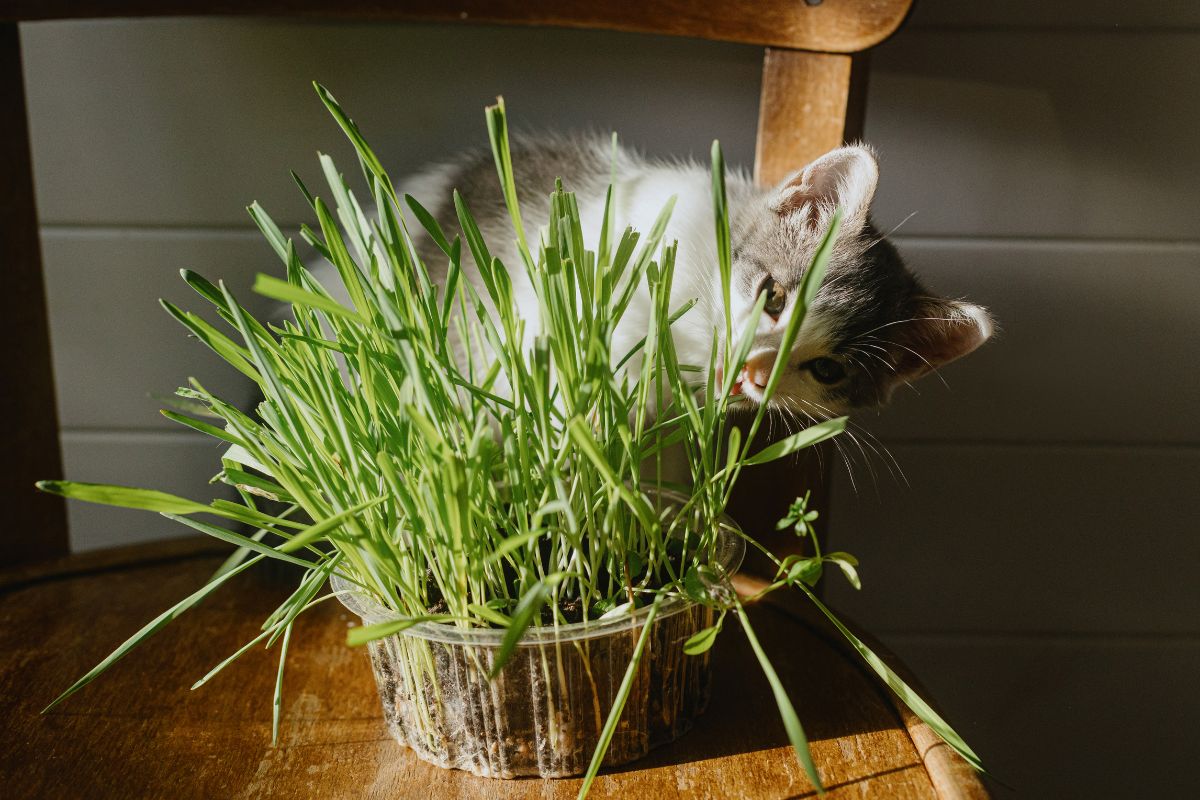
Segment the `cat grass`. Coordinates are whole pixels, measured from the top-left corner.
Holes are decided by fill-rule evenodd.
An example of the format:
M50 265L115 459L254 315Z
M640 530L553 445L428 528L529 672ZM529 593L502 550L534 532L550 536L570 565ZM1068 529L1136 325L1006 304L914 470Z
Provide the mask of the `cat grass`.
M814 785L821 787L801 724L727 579L712 559L722 516L742 468L789 455L842 432L845 417L813 425L756 451L753 445L787 360L778 359L745 434L727 422L733 382L752 344L752 330L735 342L728 310L706 365L680 363L670 330L692 305L670 306L677 244L664 240L671 203L647 232L615 229L610 188L599 242L586 242L575 197L560 181L549 194L550 222L544 231L525 231L516 192L503 101L487 109L487 127L521 263L505 265L493 256L464 196L453 196L461 233L450 235L413 197L401 196L355 124L319 84L318 95L357 151L366 205L328 156L320 155L323 197L296 180L317 221L292 239L256 204L248 210L280 263L282 277L259 275L254 291L291 305L291 318L277 325L255 319L227 286L186 270L182 277L223 320L221 328L164 300L163 308L193 335L257 385L264 399L255 409L239 409L192 380L177 393L194 411L164 410L165 416L224 444L218 480L235 487L239 500L203 503L152 490L62 481L42 481L40 488L72 498L154 511L238 548L207 584L144 627L50 705L69 697L158 630L258 562L271 558L303 568L297 588L263 623L261 634L196 682L202 684L255 645L280 645L273 734L277 738L282 679L292 627L301 613L333 596L323 590L335 574L396 614L393 621L351 629L347 641L356 646L424 622L506 630L493 672L498 673L530 625L573 623L648 609L646 627L665 598L684 597L718 611L717 624L691 637L684 650L695 655L711 647L727 614L735 614L774 692L789 739ZM854 558L842 552L779 560L750 535L738 533L777 564L777 579L765 591L794 586L812 599L897 694L974 766L980 762L964 741L818 600L811 589L824 563L835 563L857 584ZM839 225L835 215L801 287L779 350L789 352L821 280ZM720 147L713 143L714 222L725 309L731 288L729 220ZM648 291L653 309L640 342L627 352L614 352L612 334L637 291ZM692 482L685 500L667 509L661 458L672 447L683 449ZM580 794L586 794L618 722L641 649L632 658ZM299 254L306 246L334 265L350 303L344 304L305 267ZM538 296L538 323L518 315L511 295L515 271L523 270ZM415 245L410 219L435 243L446 265L445 279L437 284ZM814 514L801 499L781 525L809 538Z

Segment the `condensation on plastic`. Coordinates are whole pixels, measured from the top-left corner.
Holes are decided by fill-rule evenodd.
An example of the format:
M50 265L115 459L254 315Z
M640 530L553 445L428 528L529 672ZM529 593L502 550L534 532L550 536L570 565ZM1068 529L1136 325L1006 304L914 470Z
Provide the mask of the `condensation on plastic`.
M427 762L484 776L506 778L522 776L565 777L585 772L640 635L647 609L613 619L530 629L495 681L487 679L505 631L496 629L465 629L445 624L421 623L396 635L370 642L369 652L388 727L395 738ZM695 656L684 655L682 645L694 633L715 623L713 611L680 598L669 598L660 605L629 698L603 764L610 766L627 763L684 734L707 705L711 686L710 652ZM397 616L336 575L332 584L342 602L368 625L393 619ZM714 560L732 574L744 556L744 543L727 520L720 530Z

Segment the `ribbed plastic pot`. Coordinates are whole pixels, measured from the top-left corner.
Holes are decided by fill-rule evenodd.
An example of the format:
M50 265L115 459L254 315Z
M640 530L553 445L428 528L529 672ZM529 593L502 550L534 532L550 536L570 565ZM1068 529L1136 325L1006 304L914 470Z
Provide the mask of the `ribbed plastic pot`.
M490 777L510 778L522 776L563 777L585 773L640 636L647 609L619 618L552 627L531 627L495 681L488 678L505 631L497 629L465 629L445 624L423 623L367 645L388 726L394 737L425 761ZM684 655L683 645L694 633L714 623L712 610L678 597L660 604L629 698L604 763L609 766L627 763L684 734L707 705L711 687L711 654ZM342 602L367 625L396 619L396 615L336 575L332 583ZM744 543L727 519L719 532L714 560L729 573L736 571L744 554Z

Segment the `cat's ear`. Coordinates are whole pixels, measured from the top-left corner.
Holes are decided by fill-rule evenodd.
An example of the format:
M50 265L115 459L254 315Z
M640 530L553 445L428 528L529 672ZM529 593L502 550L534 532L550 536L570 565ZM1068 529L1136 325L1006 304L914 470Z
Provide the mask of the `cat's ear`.
M867 146L855 145L833 150L787 178L777 188L771 202L772 210L788 222L804 226L816 226L838 206L842 208L845 222L864 223L878 183L878 165L873 153Z
M916 379L975 350L992 336L995 327L991 315L983 307L962 301L939 298L922 298L914 317L909 323L898 325L900 350L896 356L896 373L897 383Z

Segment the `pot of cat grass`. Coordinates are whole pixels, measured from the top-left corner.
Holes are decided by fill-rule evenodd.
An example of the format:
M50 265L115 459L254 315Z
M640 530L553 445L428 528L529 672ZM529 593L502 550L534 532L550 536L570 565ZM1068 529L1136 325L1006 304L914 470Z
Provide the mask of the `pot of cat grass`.
M529 627L498 675L490 678L505 634L504 628L463 627L445 623L417 623L399 633L370 641L367 645L388 728L396 740L427 762L488 777L513 778L522 776L565 777L583 774L587 770L644 628L649 606L575 623ZM711 651L686 656L683 644L698 632L714 624L714 610L681 597L665 597L654 616L621 717L607 750L604 767L627 763L684 734L707 705L711 684ZM331 583L341 602L367 626L397 619L397 615L337 574ZM745 545L728 518L723 519L712 561L730 575L740 566Z

